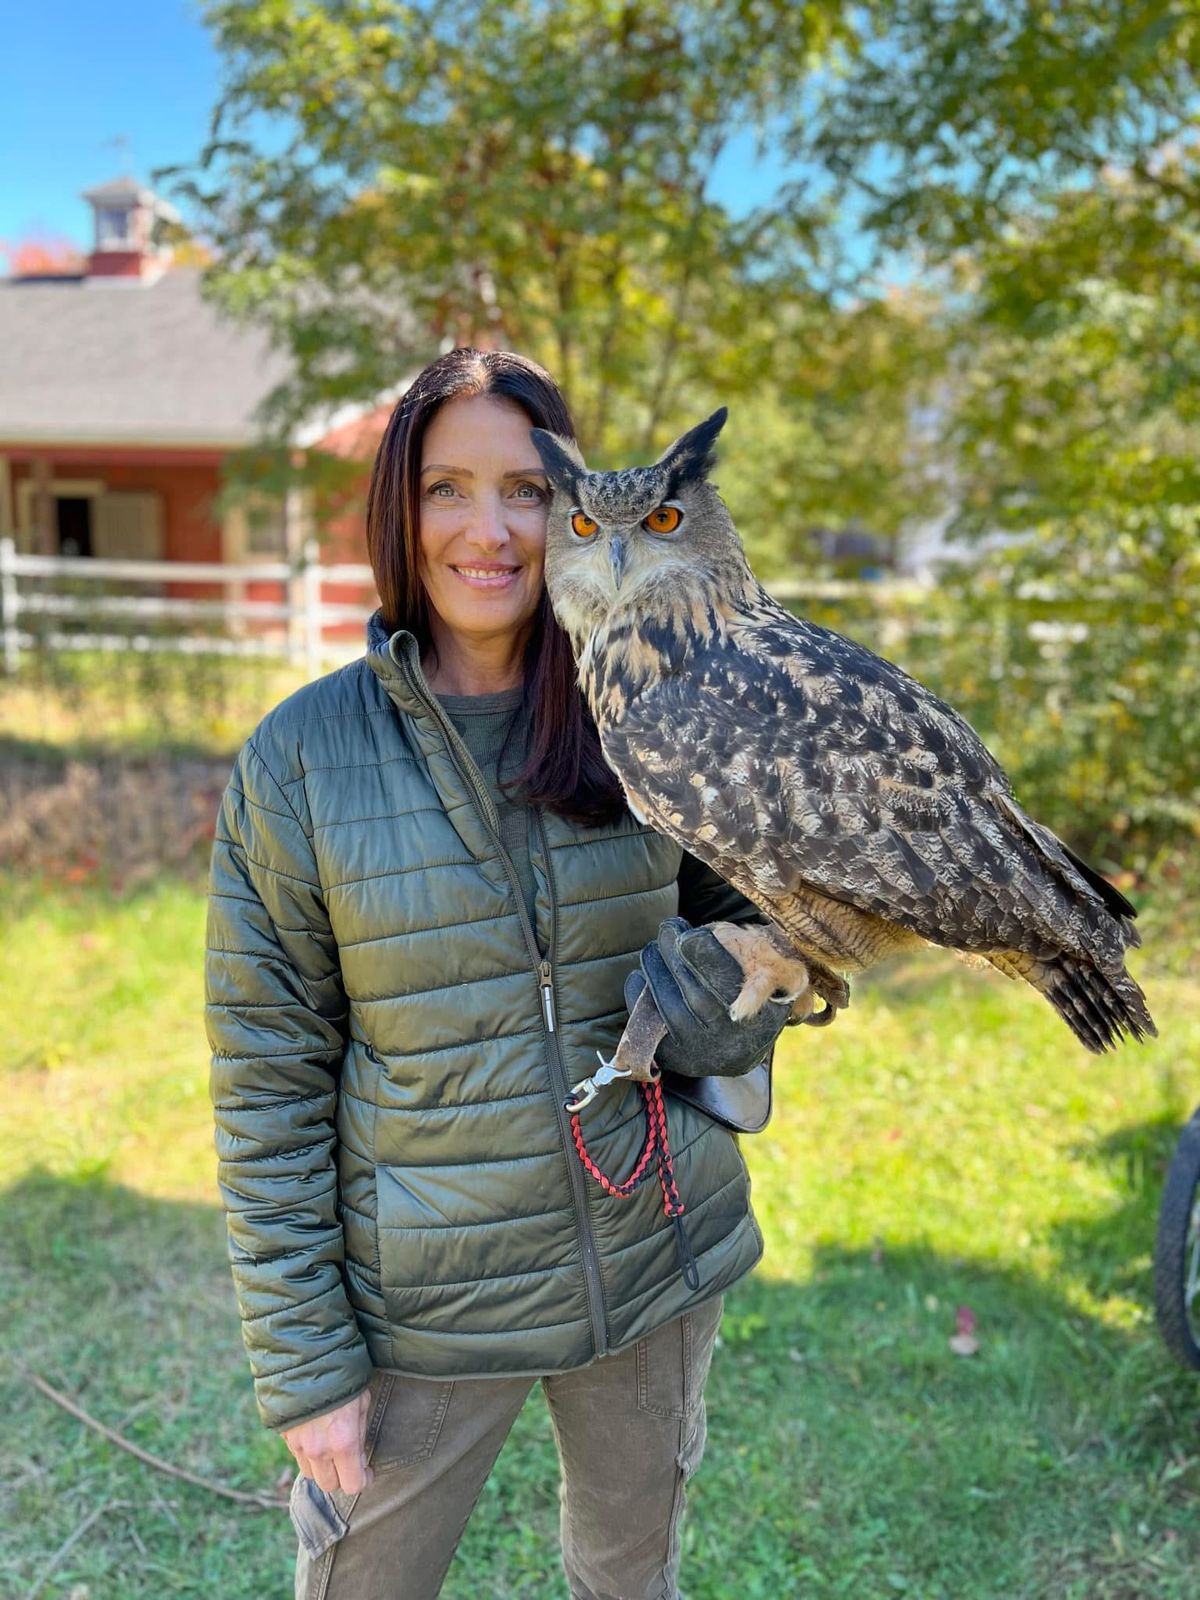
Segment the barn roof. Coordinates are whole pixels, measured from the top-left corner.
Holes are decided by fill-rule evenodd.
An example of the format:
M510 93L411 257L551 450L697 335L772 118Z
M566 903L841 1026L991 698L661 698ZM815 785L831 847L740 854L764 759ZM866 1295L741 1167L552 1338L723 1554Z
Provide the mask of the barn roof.
M152 282L101 278L48 278L35 281L0 280L0 442L161 444L233 447L251 442L257 434L252 413L270 390L287 375L288 364L259 328L226 320L200 296L200 268L178 266Z

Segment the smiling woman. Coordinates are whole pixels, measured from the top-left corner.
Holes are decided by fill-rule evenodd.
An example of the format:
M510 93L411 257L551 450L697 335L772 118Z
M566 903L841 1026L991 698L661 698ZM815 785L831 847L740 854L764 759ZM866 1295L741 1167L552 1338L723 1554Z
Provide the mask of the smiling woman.
M549 373L514 353L456 349L424 369L396 407L376 456L368 500L368 547L382 604L369 619L365 657L308 685L269 712L244 744L222 801L212 856L205 993L219 1164L234 1276L261 1419L282 1434L300 1469L292 1490L297 1600L433 1600L498 1453L534 1381L542 1384L561 1458L563 1559L574 1600L674 1597L685 1485L705 1449L703 1390L727 1287L749 1271L763 1251L741 1154L730 1130L663 1084L651 1124L674 1158L662 1170L649 1158L639 1090L620 1085L587 1113L586 1143L619 1183L594 1181L566 1104L626 1023L625 985L640 962L664 1016L681 1009L680 922L759 921L756 909L673 843L635 820L606 764L542 579L549 486L530 433L534 426L573 438L570 414ZM721 1006L692 1032L696 1074L748 1071L763 1056Z

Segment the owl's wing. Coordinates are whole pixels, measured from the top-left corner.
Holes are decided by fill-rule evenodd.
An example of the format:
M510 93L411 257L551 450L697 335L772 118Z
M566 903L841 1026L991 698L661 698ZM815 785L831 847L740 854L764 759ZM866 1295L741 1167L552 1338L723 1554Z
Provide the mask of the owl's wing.
M766 910L802 885L900 924L934 942L965 950L1017 949L1039 954L1074 946L1109 960L1136 941L1129 903L1017 805L1004 772L965 720L901 669L837 634L781 612L747 619L691 651L681 670L630 696L620 719L600 724L603 750L639 813L732 881Z

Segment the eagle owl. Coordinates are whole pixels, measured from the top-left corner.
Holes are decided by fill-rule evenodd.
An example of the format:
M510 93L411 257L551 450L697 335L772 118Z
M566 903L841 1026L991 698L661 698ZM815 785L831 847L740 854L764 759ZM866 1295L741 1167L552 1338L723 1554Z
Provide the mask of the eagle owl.
M843 977L904 949L932 943L1026 981L1046 997L1088 1049L1101 1052L1126 1034L1139 1038L1157 1033L1142 992L1124 967L1124 952L1139 944L1134 907L1094 869L1021 808L1002 769L964 718L898 667L855 642L786 611L767 594L752 574L731 516L710 478L723 408L672 443L655 464L618 471L588 471L575 442L538 428L531 435L554 490L548 516L545 575L553 610L569 638L603 751L635 814L711 866L771 919L766 936L737 929L724 940L742 964L745 982L733 1010L748 1015L776 988L789 990L803 1016L821 996L827 1021L849 997ZM648 1060L633 1076L653 1076Z

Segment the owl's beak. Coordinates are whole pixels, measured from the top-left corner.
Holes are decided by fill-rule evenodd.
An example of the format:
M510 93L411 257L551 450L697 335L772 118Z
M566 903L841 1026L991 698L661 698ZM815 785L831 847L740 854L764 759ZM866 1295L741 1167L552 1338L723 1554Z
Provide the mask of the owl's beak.
M614 587L620 589L625 569L627 556L627 544L620 536L613 536L610 541L609 550Z

